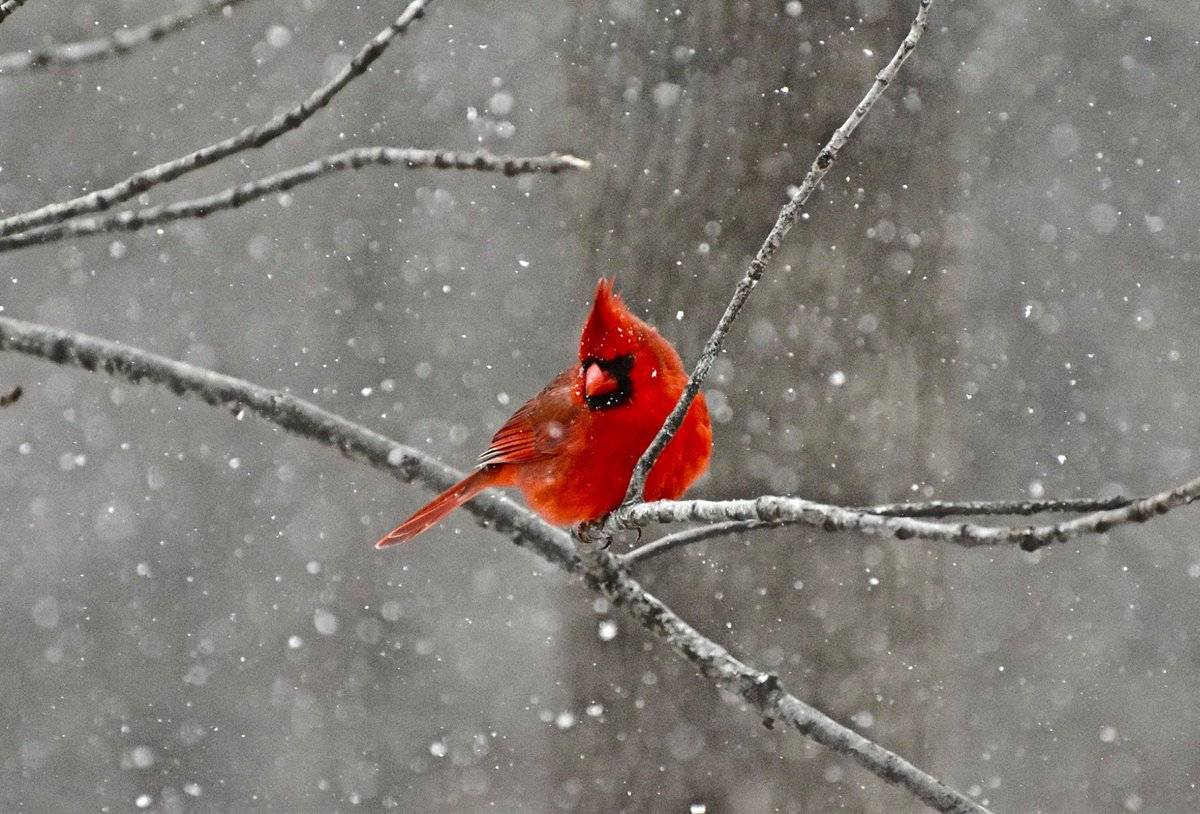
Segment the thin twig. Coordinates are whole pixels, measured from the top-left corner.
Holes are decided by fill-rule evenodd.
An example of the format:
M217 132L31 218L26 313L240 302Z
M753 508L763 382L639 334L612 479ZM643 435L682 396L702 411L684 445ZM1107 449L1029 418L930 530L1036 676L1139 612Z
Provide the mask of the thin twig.
M1028 552L1089 533L1105 533L1117 525L1142 522L1180 506L1188 505L1200 496L1200 477L1173 489L1127 503L1121 507L1094 511L1077 518L1046 525L992 527L966 523L948 523L898 516L884 516L866 511L819 503L795 497L764 496L752 499L720 501L659 501L623 508L614 513L612 521L618 528L639 528L653 523L700 522L710 523L757 520L775 525L800 524L819 528L827 532L853 530L872 535L945 542L970 547L1016 544Z
M587 547L585 563L567 535L506 498L487 491L464 506L479 520L571 574L581 574L590 587L607 595L645 629L683 656L705 675L752 706L766 722L784 722L811 739L853 759L885 781L903 787L936 810L958 814L988 814L985 808L893 753L839 723L789 693L775 675L753 669L695 630L630 576L610 554ZM313 439L406 481L440 492L463 475L425 455L297 397L121 344L0 316L0 351L11 350L64 365L106 374L135 383L158 383L180 396L194 395L206 403L239 413L245 409L293 433Z
M192 3L182 10L164 15L148 23L131 28L120 29L102 37L76 42L50 45L34 49L0 55L0 74L34 71L51 67L87 63L125 54L144 44L159 40L172 33L184 30L203 17L217 14L245 0L206 0L202 3Z
M939 518L954 516L1027 516L1056 513L1079 513L1121 508L1135 502L1138 498L1114 496L1106 498L1091 498L1012 501L945 501L939 500L918 502L881 504L870 506L848 507L852 510L885 516Z
M722 522L683 530L665 535L618 556L624 567L631 567L676 549L714 538L737 534L763 528L778 527L785 524L767 522L755 519Z
M26 2L26 0L4 0L4 2L0 2L0 24L9 16Z
M654 464L681 425L689 408L710 370L735 319L797 218L801 208L808 200L828 171L851 135L898 73L901 67L915 48L927 26L928 10L932 0L921 0L919 9L907 35L890 61L879 73L867 93L818 154L799 188L781 210L775 223L751 263L703 350L679 400L652 442L643 453L635 466L623 503L628 506L643 500L646 480Z
M139 172L116 184L67 201L52 204L0 220L0 236L22 232L44 224L61 222L80 215L104 210L144 192L158 184L165 183L238 152L261 147L283 134L296 128L329 103L338 92L360 75L383 53L394 38L404 33L413 21L421 17L432 0L413 0L393 23L373 37L337 75L300 104L260 125L248 127L236 135L183 156Z
M941 518L953 516L1018 515L1028 516L1037 514L1091 512L1125 507L1135 502L1137 498L1114 497L1056 500L1002 501L935 501L885 504L860 507L844 507L851 511L883 516L918 518ZM665 535L620 556L622 563L630 567L679 548L722 536L733 535L761 528L776 528L794 524L800 521L769 521L754 519L727 521L683 530Z
M202 218L221 210L233 209L276 192L282 192L330 173L370 166L403 165L408 168L458 169L497 172L510 176L529 173L556 173L566 170L589 169L590 162L571 155L552 154L530 157L491 154L485 151L465 152L384 147L364 147L345 151L201 198L102 216L83 217L0 238L0 252L53 241L115 231L131 231L188 218Z

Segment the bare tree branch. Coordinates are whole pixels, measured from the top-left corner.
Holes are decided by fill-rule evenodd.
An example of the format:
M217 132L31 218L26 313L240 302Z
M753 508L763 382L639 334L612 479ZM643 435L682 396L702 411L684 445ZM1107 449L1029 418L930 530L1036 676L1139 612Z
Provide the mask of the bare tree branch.
M920 0L920 7L907 35L889 62L879 73L867 93L818 154L799 188L784 206L742 280L737 285L733 296L703 350L679 400L650 445L642 454L635 467L623 503L628 506L643 500L646 480L654 464L681 425L690 406L720 352L724 340L737 316L794 223L803 205L807 202L838 156L849 138L899 72L901 67L915 48L927 26L928 10L932 0Z
M377 146L351 149L204 197L138 210L130 210L99 217L83 217L0 238L0 252L64 239L117 231L131 231L188 218L203 218L218 211L236 208L272 193L283 191L334 172L373 166L402 165L410 169L423 168L473 170L502 173L508 176L531 173L556 173L566 170L590 169L590 162L571 155L552 154L530 157L491 154L487 151L461 152Z
M4 2L0 2L0 24L17 9L23 5L26 0L4 0Z
M1113 497L1056 500L1004 501L935 501L885 504L863 507L844 507L851 511L883 516L938 518L953 516L1014 515L1032 515L1050 513L1092 512L1125 507L1135 502L1137 498ZM794 521L770 521L753 519L725 521L668 534L619 556L625 566L630 567L675 549L719 537L738 534L762 528L776 528L792 524Z
M0 351L14 351L92 372L101 372L136 384L151 383L163 385L178 396L195 395L207 404L229 408L233 413L252 412L284 429L335 448L348 457L389 472L404 482L416 482L438 492L458 481L463 475L421 452L401 444L292 395L110 341L0 316ZM466 506L475 517L537 552L540 556L574 574L583 569L566 533L545 524L532 513L494 492Z
M1028 552L1090 533L1103 534L1118 525L1143 522L1177 507L1187 505L1200 497L1200 477L1173 489L1127 503L1119 508L1104 509L1053 524L1034 526L989 527L968 523L945 523L899 516L884 516L867 511L819 503L795 497L763 496L752 499L720 501L658 501L621 509L614 513L613 522L624 528L642 527L654 523L690 522L723 523L730 521L759 521L774 525L799 524L815 527L827 532L851 530L873 535L946 542L969 547L1016 544Z
M665 642L721 687L741 697L769 723L783 722L815 741L846 755L885 781L903 787L937 811L959 814L988 814L985 808L893 753L844 726L787 692L775 674L761 672L736 659L723 647L699 633L633 579L613 555L589 545L581 558L567 535L506 498L487 491L464 506L474 517L568 572L582 575L591 589L602 592L659 640ZM0 351L11 350L60 364L103 373L135 383L158 383L180 396L193 395L208 404L236 411L248 410L289 431L339 449L344 455L439 492L463 475L425 455L297 397L117 343L0 316Z
M120 29L106 36L83 41L51 45L29 50L0 55L0 74L34 71L51 67L87 63L125 54L144 44L159 40L172 33L184 30L205 16L218 14L245 0L206 0L202 3L193 3L177 12L164 15L148 23L132 28Z
M987 809L870 740L840 724L786 691L776 674L762 672L743 663L718 644L706 638L628 575L619 558L593 542L579 549L587 567L586 580L615 604L623 608L647 630L668 643L706 676L742 698L760 714L768 728L782 722L836 752L850 757L876 775L907 790L936 811L986 814Z
M104 210L144 192L153 187L214 163L234 153L261 147L283 134L296 128L329 103L334 96L354 79L366 72L370 65L383 53L394 38L404 33L412 22L421 17L432 0L412 0L404 11L393 23L373 37L339 73L300 104L260 125L248 127L236 135L183 156L139 172L116 184L67 201L48 205L0 220L0 236L9 235L50 223L58 223L80 215Z
M714 538L733 535L765 528L777 528L787 524L754 519L721 522L683 530L662 536L648 543L616 556L627 569L673 550Z
M1055 513L1079 513L1121 508L1135 502L1138 498L1114 496L1105 498L1088 498L1045 500L1005 501L941 501L905 502L856 507L851 510L886 516L940 518L952 516L992 516L1001 515L1024 516Z

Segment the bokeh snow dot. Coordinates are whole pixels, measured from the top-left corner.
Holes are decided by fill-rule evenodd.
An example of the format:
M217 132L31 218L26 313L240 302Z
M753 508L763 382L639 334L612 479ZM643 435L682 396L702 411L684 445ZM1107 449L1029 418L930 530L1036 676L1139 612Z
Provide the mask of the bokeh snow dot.
M327 636L335 634L338 630L339 626L338 618L330 611L323 609L317 609L313 615L313 625L317 632Z

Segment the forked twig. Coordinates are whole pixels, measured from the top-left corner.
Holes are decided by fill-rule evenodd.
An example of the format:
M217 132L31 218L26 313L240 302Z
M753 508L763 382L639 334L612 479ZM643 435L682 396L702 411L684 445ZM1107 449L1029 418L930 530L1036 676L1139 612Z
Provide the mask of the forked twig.
M1102 534L1119 525L1143 522L1200 498L1200 477L1146 498L1129 501L1116 508L1102 509L1052 524L1016 526L986 526L970 523L949 523L895 515L887 516L852 508L830 505L795 497L765 496L750 499L719 501L698 500L653 502L640 504L623 510L617 522L624 528L639 528L653 523L755 521L771 525L802 524L829 532L854 530L869 535L950 543L967 547L981 547L1012 544L1028 552L1087 534Z
M404 11L393 23L373 37L337 75L298 105L260 125L248 127L236 135L183 156L139 172L114 185L63 202L51 204L0 220L0 236L10 235L50 223L58 223L77 216L105 210L148 190L241 151L259 148L299 126L330 102L336 94L368 69L382 54L394 38L404 33L413 21L421 17L432 0L412 0Z
M1030 516L1039 514L1096 512L1123 508L1137 502L1137 498L1111 497L1055 500L1001 501L931 501L907 503L895 503L861 507L827 507L883 517L938 518L953 516L1023 515ZM743 520L727 520L665 535L620 556L621 560L628 568L676 549L711 539L738 534L762 528L777 528L805 522L797 519L766 520L756 518Z
M421 168L471 170L502 173L507 176L531 173L557 173L563 171L589 169L590 162L571 155L550 155L527 157L492 154L486 151L463 152L385 147L365 147L348 150L204 197L136 210L129 210L102 216L85 216L0 238L0 252L71 238L118 231L128 232L190 218L203 218L219 211L233 209L271 194L284 191L334 172L373 166L400 165L410 169Z

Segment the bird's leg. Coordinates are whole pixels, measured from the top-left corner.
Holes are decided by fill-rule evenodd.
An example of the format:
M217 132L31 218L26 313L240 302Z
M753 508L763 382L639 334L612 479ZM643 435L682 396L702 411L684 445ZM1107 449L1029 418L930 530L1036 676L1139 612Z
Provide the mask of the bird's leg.
M584 566L584 578L615 604L621 604L621 575L625 572L623 564L618 556L607 551L614 537L601 520L578 524L571 531L581 560Z
M600 550L606 550L612 543L613 535L606 531L603 517L599 520L583 522L575 526L571 535L579 542L589 546L599 546Z

